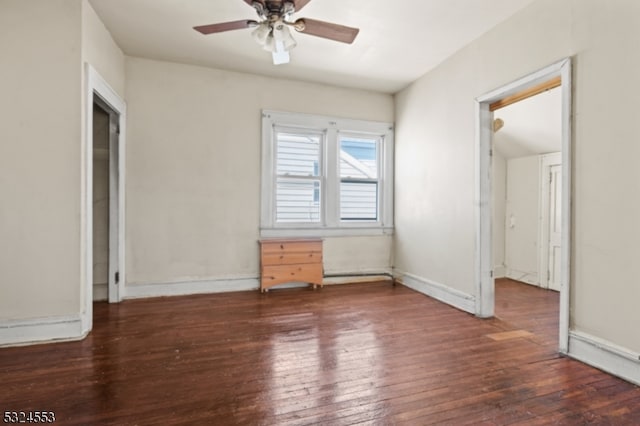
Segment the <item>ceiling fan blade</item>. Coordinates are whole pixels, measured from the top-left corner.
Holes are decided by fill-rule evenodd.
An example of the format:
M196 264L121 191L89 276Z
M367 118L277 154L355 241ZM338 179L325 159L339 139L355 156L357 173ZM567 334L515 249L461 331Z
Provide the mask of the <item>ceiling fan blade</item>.
M293 27L299 32L349 44L352 44L359 32L359 29L322 21L305 18L301 18L296 21Z
M295 11L297 12L299 11L308 4L311 0L293 0L293 2L295 6Z
M257 22L252 20L241 20L237 21L234 21L222 23L199 26L193 27L193 29L203 34L209 34L241 29L248 28L252 26L257 25Z

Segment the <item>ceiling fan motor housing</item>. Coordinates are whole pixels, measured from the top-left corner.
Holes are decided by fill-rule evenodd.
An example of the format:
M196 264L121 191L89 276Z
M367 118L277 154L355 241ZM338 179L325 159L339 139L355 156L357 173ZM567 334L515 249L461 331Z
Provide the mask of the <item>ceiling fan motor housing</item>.
M256 10L259 16L265 18L272 20L291 14L295 12L295 3L290 1L276 0L254 0L252 5Z

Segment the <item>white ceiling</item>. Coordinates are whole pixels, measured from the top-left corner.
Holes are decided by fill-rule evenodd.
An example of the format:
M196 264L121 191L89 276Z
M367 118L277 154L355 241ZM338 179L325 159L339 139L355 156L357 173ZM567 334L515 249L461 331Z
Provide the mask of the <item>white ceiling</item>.
M353 45L349 45L293 32L298 45L291 53L290 64L274 66L269 53L262 50L251 37L251 28L204 36L193 30L192 26L245 19L256 19L256 12L242 0L89 0L117 43L127 55L264 75L393 93L405 87L461 48L535 0L313 0L293 18L307 17L360 28L360 32Z
M562 90L558 87L498 110L494 114L494 118L501 118L504 122L504 126L494 134L493 140L495 149L506 158L514 158L561 151L562 121Z

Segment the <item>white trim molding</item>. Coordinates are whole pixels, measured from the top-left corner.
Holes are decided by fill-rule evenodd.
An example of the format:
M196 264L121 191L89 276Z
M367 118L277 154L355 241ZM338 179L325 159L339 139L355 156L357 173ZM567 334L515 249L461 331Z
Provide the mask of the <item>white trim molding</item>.
M148 283L128 283L125 299L147 298L154 297L175 296L218 293L229 292L259 290L259 278L253 276L251 277L240 277L200 280L183 281Z
M393 227L384 227L366 227L344 228L327 228L329 227L320 228L260 228L260 234L261 238L294 238L303 235L306 237L325 237L364 236L369 236L392 235L394 231Z
M417 291L468 313L475 314L476 301L474 296L442 284L417 276L399 271L395 271L394 276L397 282Z
M85 339L87 333L83 331L82 321L80 315L74 316L59 316L21 320L13 320L0 322L0 347L13 346L17 346L56 341L73 341Z
M117 143L118 161L118 218L117 243L113 246L117 253L112 260L112 247L110 247L110 262L117 259L120 283L112 286L118 294L109 294L109 302L119 302L124 297L126 279L125 256L125 180L126 126L127 106L123 99L89 63L85 63L85 72L84 76L86 84L84 96L84 111L85 129L83 150L84 154L82 199L83 203L81 215L83 225L81 233L82 264L83 307L81 312L82 332L85 336L92 329L93 323L93 155L93 112L94 96L98 97L118 115L119 135ZM114 282L114 277L110 275L110 282Z
M506 268L504 264L494 265L494 277L495 279L499 278L503 278L506 277Z
M521 282L538 287L539 287L539 279L537 271L523 271L507 268L504 275L505 277L516 281ZM497 279L497 272L495 276Z
M173 296L220 293L258 290L260 286L260 276L240 276L201 280L187 280L162 282L128 283L125 299L132 299ZM377 270L367 273L360 271L356 273L342 273L324 277L323 285L346 284L376 281L392 280L390 273ZM279 289L307 287L308 283L292 282L273 287L273 289Z
M323 237L353 235L384 235L393 233L393 179L394 123L361 120L269 110L262 110L261 192L260 237L318 236ZM276 217L276 204L275 199L278 178L288 179L289 175L277 176L276 157L277 136L279 132L300 134L320 138L318 169L317 174L293 176L297 179L305 179L319 184L319 217L317 221L301 222L277 222ZM342 220L340 216L340 141L342 137L360 137L376 141L377 151L377 177L370 179L377 183L377 218L373 220Z
M476 230L475 235L476 247L475 272L476 294L476 315L483 318L493 317L495 308L495 288L492 253L492 174L491 167L493 114L490 110L490 104L494 102L559 76L561 77L562 111L562 245L559 329L559 352L568 354L571 273L572 181L572 65L571 58L565 58L546 67L476 98L476 139L475 150L476 172L476 195L475 204Z
M568 356L597 368L640 386L640 354L614 344L605 340L580 331L569 331L569 351Z

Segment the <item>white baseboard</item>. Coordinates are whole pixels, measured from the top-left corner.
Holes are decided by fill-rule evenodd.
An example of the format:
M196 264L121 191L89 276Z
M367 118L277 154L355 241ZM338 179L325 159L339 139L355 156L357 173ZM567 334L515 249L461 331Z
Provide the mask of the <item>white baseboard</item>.
M56 341L66 341L79 340L83 339L86 335L83 331L80 316L65 316L19 320L0 321L0 347L11 346L15 346Z
M196 281L187 281L163 283L153 283L127 284L124 299L130 299L152 297L172 296L202 294L243 291L259 290L259 279L254 277L243 277L241 278L230 278Z
M507 269L505 276L510 279L517 281L526 283L535 286L540 286L537 272L535 273L528 272L510 269Z
M227 278L207 280L152 283L143 283L127 284L125 288L125 299L202 294L242 291L249 291L258 290L260 285L259 277L241 277L237 278ZM376 270L374 275L360 275L364 272L345 272L340 276L324 277L323 284L330 285L385 280L391 279L387 273ZM304 287L310 285L306 283L291 282L275 286L271 289L280 289Z
M394 275L397 281L404 285L463 311L475 314L475 297L442 284L425 279L411 274L395 271Z
M569 356L590 365L640 386L640 354L631 351L625 348L620 347L612 343L583 332L575 331L569 331Z

